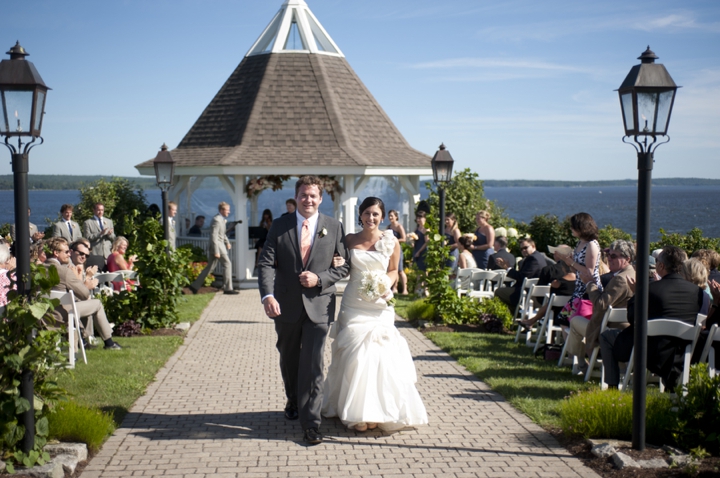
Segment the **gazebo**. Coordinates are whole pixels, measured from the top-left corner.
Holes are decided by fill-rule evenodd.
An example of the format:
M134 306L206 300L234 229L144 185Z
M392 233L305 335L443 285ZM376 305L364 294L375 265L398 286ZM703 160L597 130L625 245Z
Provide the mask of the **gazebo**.
M333 191L334 216L343 222L347 232L355 232L357 194L372 176L384 177L402 199L401 220L408 226L419 191L419 177L432 175L430 157L410 146L350 66L341 51L303 0L286 0L238 66L179 144L171 153L176 162L174 184L169 195L180 207L180 218L195 219L190 207L191 197L206 177L217 177L231 197L236 216L244 222L235 226L235 243L231 252L235 279L241 281L253 278L254 251L249 247L248 222L243 216L250 201L253 219L257 214L257 195L251 191L260 184L270 184L288 176L322 175ZM181 219L178 243L191 242L206 248L207 238L185 238ZM154 175L152 159L135 166L142 175Z

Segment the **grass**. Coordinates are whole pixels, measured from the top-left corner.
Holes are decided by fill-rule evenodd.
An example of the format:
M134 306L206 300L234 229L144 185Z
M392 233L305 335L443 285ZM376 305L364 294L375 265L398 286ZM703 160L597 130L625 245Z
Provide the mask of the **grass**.
M404 296L398 294L394 296L396 300L396 302L394 306L396 314L397 314L406 319L407 319L407 314L406 310L409 305L417 299L414 295L410 295Z
M197 295L184 295L180 300L178 307L179 322L188 322L193 323L199 319L202 312L211 300L214 298L215 294L201 294Z
M429 332L426 336L459 362L463 366L498 392L510 403L527 415L538 424L545 427L559 427L561 424L559 412L563 398L577 391L595 387L596 385L583 383L583 376L572 376L567 368L559 368L556 363L535 358L530 348L514 342L514 336L508 335L477 333Z
M80 405L73 401L60 403L53 414L48 415L50 434L49 438L63 442L77 442L86 443L92 452L97 452L107 437L112 434L116 427L111 415L96 409Z

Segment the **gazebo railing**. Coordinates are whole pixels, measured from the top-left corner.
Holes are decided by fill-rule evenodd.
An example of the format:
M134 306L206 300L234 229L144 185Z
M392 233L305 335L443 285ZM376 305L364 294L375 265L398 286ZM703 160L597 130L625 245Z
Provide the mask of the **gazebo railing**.
M201 248L206 256L207 256L209 241L209 236L180 236L176 238L176 246L179 247L183 245L188 244ZM236 240L230 240L232 247L227 253L232 264L234 264L234 254L236 250L235 246ZM212 272L215 275L222 275L223 271L222 265L218 264ZM233 275L237 277L236 271L233 271Z

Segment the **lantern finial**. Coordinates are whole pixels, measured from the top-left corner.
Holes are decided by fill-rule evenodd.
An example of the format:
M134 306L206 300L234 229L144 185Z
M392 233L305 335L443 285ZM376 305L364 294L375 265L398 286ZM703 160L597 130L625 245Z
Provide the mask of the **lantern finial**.
M25 49L19 44L19 41L17 41L15 46L13 47L6 53L10 55L10 60L24 60L25 56L29 56Z
M659 58L652 50L650 50L649 44L647 48L638 59L641 60L641 63L654 63L656 59L660 59Z

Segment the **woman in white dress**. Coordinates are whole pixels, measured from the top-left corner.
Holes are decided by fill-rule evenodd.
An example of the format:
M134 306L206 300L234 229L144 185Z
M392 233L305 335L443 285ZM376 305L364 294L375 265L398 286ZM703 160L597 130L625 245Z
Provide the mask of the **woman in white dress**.
M392 298L391 285L396 280L400 246L392 231L381 231L379 227L385 215L384 203L379 198L369 197L359 207L362 232L346 235L346 245L350 253L350 281L344 292L338 320L331 325L330 337L334 339L332 346L332 361L326 378L322 414L327 417L339 417L345 426L363 431L377 427L389 431L428 423L427 413L415 385L417 377L409 348L406 341L394 326L394 308L386 302Z

